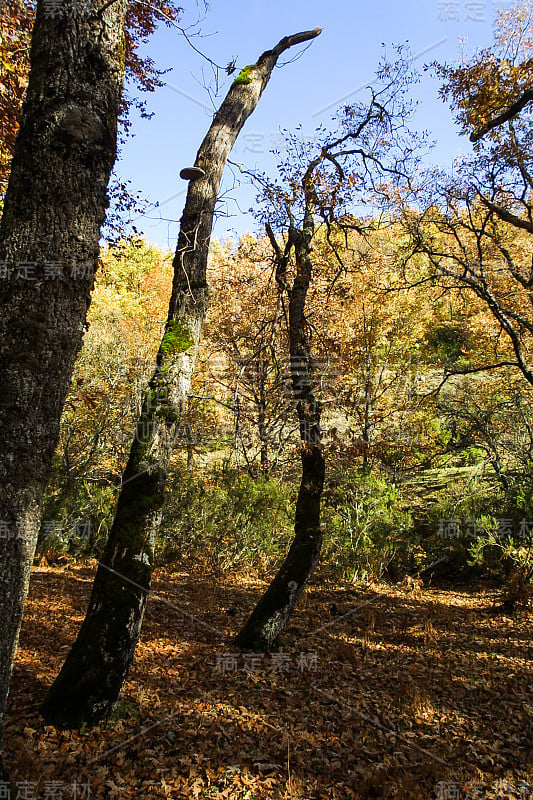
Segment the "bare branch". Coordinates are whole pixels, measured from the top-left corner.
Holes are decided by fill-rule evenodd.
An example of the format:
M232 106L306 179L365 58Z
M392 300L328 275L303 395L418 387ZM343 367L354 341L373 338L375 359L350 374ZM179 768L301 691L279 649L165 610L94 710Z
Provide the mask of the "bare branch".
M442 380L437 387L421 397L425 399L429 397L438 395L438 394L444 385L450 378L465 375L486 372L504 367L518 367L520 366L518 362L508 361L503 361L496 363L462 370L446 371L446 372Z
M318 27L310 31L301 32L284 38L270 51L267 51L260 57L259 62L264 58L272 54L277 58L286 50L296 45L310 40L315 38L321 34L322 28Z

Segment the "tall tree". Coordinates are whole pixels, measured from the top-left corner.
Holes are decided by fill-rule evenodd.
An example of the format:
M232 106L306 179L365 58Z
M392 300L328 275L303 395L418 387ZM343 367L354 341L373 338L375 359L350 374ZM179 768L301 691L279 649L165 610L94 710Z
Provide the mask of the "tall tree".
M58 437L60 417L76 357L80 347L98 259L100 230L108 201L106 191L116 154L116 133L124 73L124 0L117 0L100 11L97 0L80 0L76 5L63 8L60 17L49 13L45 2L38 3L32 38L29 82L0 227L0 369L3 390L0 397L0 518L4 533L0 577L0 728L3 722L13 662L39 526L44 491L50 475L52 457Z
M353 210L380 192L380 182L393 176L401 183L408 175L408 164L415 157L416 142L406 130L405 124L408 113L404 93L410 82L408 63L401 53L395 64L385 64L378 73L379 91L372 89L370 103L345 108L341 115L341 131L322 133L320 142L300 143L295 136L290 156L280 167L282 186L259 178L266 204L266 229L276 258L278 290L288 297L287 321L292 389L298 419L301 444L301 480L295 508L295 536L285 560L236 638L236 646L262 651L275 645L319 559L323 533L320 523L320 507L325 475L325 463L321 433L322 405L313 384L312 328L306 314L306 300L314 272L314 237L323 228L330 250L330 259L342 270L346 268L334 236L340 232L346 237L355 231L361 234L370 226L353 215ZM281 234L281 242L276 238L273 225Z
M284 563L236 639L236 645L257 650L266 649L276 641L318 560L322 542L322 530L320 526L320 507L325 475L325 465L320 428L322 405L314 393L312 382L310 331L306 317L306 298L313 275L312 241L315 230L315 217L317 200L313 177L318 163L311 162L303 178L304 210L302 222L298 225L292 220L285 245L280 247L269 224L267 229L276 257L276 279L281 291L285 291L290 256L294 249L294 276L289 289L288 327L290 362L290 373L300 430L302 474L295 510L295 537Z
M189 390L209 295L206 277L207 261L215 206L223 170L230 151L246 120L254 110L281 54L291 47L317 37L320 28L283 38L274 48L263 53L255 64L246 66L234 81L197 153L194 168L186 173L190 180L174 261L174 278L166 328L157 357L157 367L150 382L124 474L112 530L95 579L87 613L77 638L59 675L44 700L40 710L47 721L62 727L76 727L85 722L93 723L105 716L119 695L139 637L153 568L153 547L160 520L173 444Z

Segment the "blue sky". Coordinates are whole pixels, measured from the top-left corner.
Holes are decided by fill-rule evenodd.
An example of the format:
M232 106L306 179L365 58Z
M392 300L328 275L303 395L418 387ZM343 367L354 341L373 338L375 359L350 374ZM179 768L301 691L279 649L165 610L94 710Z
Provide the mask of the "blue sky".
M434 60L452 62L491 42L493 22L498 9L510 7L504 0L406 0L402 3L386 0L358 4L357 0L245 0L212 0L206 14L202 3L188 5L180 23L186 27L201 18L200 30L203 38L195 38L193 43L221 66L236 58L238 68L256 61L259 55L276 44L282 36L322 26L322 34L297 61L275 70L258 106L243 129L230 158L247 166L275 174L275 159L268 151L280 143L280 128L294 129L301 124L304 133L311 133L320 123L327 124L340 103L364 99L363 85L371 81L385 45L390 51L393 44L408 41L412 54L421 54L416 62L420 67ZM171 68L164 78L166 84L148 97L148 110L155 113L151 121L133 119L133 137L124 145L116 173L123 179L129 179L150 203L159 203L159 207L147 209L147 215L136 219L135 225L149 241L174 249L185 196L186 183L179 178L180 169L194 162L196 152L211 122L214 107L220 105L232 79L223 74L218 96L211 99L205 85L213 82L211 66L191 49L177 30L162 25L142 51L151 56L159 68ZM419 108L416 115L416 128L428 130L437 145L431 156L432 161L448 167L456 155L469 149L467 139L459 136L450 111L438 97L438 82L426 72L414 92ZM220 238L258 229L249 210L255 199L255 190L245 183L236 184L231 170L226 166L221 211L227 215L217 219L213 235Z

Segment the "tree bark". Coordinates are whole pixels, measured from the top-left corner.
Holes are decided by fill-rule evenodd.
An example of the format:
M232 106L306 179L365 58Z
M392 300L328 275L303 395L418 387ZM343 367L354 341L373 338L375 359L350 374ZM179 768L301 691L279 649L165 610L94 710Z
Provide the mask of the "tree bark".
M268 478L269 471L268 450L268 433L266 423L266 414L264 392L260 402L258 412L258 428L260 440L260 464L261 474L264 478Z
M299 428L302 447L301 455L302 473L295 513L295 535L288 554L280 569L236 638L236 646L257 651L264 651L274 647L319 559L322 541L322 529L320 525L320 507L325 475L325 463L320 431L321 406L313 394L310 364L310 347L305 316L305 302L312 275L311 242L314 231L314 212L313 191L310 179L304 185L306 200L305 218L301 231L291 225L288 244L294 246L296 273L289 300L289 340L291 383L299 420ZM278 275L286 269L287 253L281 254L269 229L269 235L274 246L278 261Z
M3 725L11 673L40 522L44 492L50 476L52 456L58 439L60 417L83 333L98 260L100 230L108 203L107 186L116 155L116 131L124 73L124 26L125 0L118 0L99 17L95 1L78 2L75 12L69 7L50 15L39 0L32 36L29 82L15 149L0 228L0 373L3 381L0 396L0 520L2 547L0 578L0 737Z
M173 263L174 277L166 328L157 357L157 365L146 396L125 472L110 536L96 576L86 618L61 671L42 704L41 711L47 722L64 728L79 727L83 722L95 723L107 714L117 699L128 670L139 636L153 569L153 547L160 520L173 444L188 395L208 301L206 270L214 211L223 170L230 151L246 120L254 110L281 53L296 44L315 38L321 29L283 38L275 48L262 54L256 64L244 68L232 85L197 153L195 165L203 171L203 176L190 182Z

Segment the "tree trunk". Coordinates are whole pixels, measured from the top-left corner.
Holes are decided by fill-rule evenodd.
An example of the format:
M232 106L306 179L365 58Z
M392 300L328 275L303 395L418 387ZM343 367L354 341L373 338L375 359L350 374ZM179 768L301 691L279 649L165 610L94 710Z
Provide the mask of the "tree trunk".
M261 388L261 397L258 410L258 428L260 440L260 468L262 477L267 478L269 473L268 450L268 433L266 421L266 404L264 388L264 383Z
M195 165L203 171L203 176L190 182L173 263L174 277L166 329L157 357L157 366L146 396L126 469L110 536L96 576L86 618L61 671L42 704L41 711L46 721L60 727L79 727L83 722L95 723L107 714L117 699L128 670L139 636L153 569L153 547L160 520L172 448L186 402L208 302L206 271L214 211L223 170L230 151L246 120L254 110L280 54L294 45L316 37L320 29L285 38L272 50L263 53L256 64L245 68L233 83L197 153Z
M362 471L364 475L369 474L369 456L370 434L370 414L372 399L372 386L371 363L371 357L368 353L365 378L365 390L364 413L362 432L362 444L363 448Z
M108 202L106 190L116 155L116 130L124 73L124 0L119 0L98 16L96 3L78 2L75 12L46 13L44 3L38 2L32 38L29 83L15 150L0 229L0 373L3 381L0 396L0 520L2 544L0 579L0 737L4 717L10 679L39 527L44 493L50 476L52 456L58 439L60 417L82 337L98 260L100 231Z
M302 450L301 455L302 473L295 513L295 536L287 557L270 585L236 638L236 646L263 652L273 647L284 629L301 594L318 561L322 542L322 530L320 526L320 507L325 475L325 464L320 430L321 406L313 394L310 365L310 348L305 317L305 302L312 274L311 242L314 231L313 191L309 186L306 191L306 214L302 230L289 229L289 242L295 246L296 274L289 301L289 339L291 382L297 409ZM283 258L269 230L269 235L275 247L279 265Z
M319 559L322 541L322 530L320 526L320 505L325 473L325 464L321 445L304 447L301 454L302 468L302 476L296 505L295 524L295 536L285 561L235 640L237 646L255 651L266 651L274 646L285 627L303 590Z

